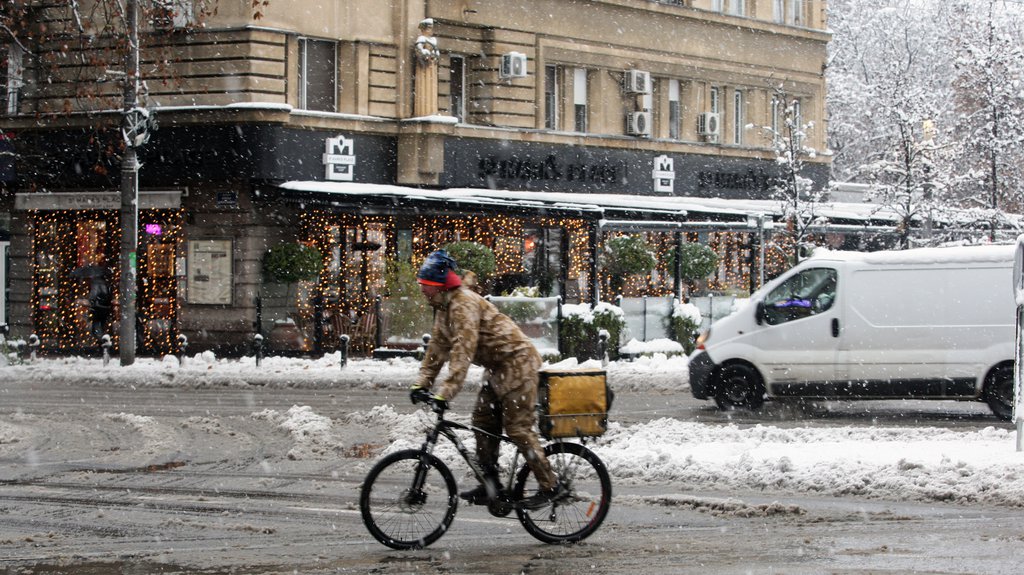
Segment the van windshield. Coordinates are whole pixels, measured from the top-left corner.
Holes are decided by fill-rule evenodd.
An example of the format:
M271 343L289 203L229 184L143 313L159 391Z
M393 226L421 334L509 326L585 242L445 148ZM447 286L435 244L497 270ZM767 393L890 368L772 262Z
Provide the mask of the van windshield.
M764 310L766 323L774 325L808 317L826 311L833 306L836 294L837 274L834 268L809 268L794 275L772 290L764 299Z

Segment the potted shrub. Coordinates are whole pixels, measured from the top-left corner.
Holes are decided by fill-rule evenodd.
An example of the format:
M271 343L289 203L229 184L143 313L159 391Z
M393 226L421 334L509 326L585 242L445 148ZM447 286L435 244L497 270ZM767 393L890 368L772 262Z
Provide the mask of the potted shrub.
M493 275L496 268L496 260L494 252L488 247L480 243L467 241L461 241L448 244L443 247L456 262L462 272L471 271L477 276L477 281L481 285Z
M718 256L716 252L706 245L695 243L684 243L681 247L682 258L680 269L680 279L686 283L688 292L693 292L695 282L706 278L713 274L718 268ZM675 270L675 249L670 253L669 262L670 270Z
M686 355L692 353L695 346L695 335L699 330L702 320L702 315L696 305L689 303L685 303L675 300L672 312L669 318L670 324L670 331L674 340L682 345Z
M296 282L317 280L323 265L322 253L316 248L299 243L288 242L275 246L267 251L263 260L263 266L266 278L286 285L285 300L289 310L293 304L292 287ZM283 320L276 321L269 335L270 346L274 349L294 351L306 351L311 347L308 339L290 315Z
M650 272L656 266L656 259L651 247L641 235L625 235L611 238L604 243L604 251L601 256L601 263L611 287L611 295L621 295L626 279L633 275Z

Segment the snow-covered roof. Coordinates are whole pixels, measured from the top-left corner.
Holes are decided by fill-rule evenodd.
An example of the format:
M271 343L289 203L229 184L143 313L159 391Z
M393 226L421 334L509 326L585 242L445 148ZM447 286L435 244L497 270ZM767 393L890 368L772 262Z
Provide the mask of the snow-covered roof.
M1012 244L1005 245L987 245L918 248L914 249L902 250L868 252L834 251L817 248L811 259L850 261L862 261L869 264L907 264L948 263L963 264L978 263L1013 262L1016 246Z
M308 181L291 181L278 185L282 189L303 192L309 192L349 198L357 201L361 197L389 197L399 200L442 203L450 205L470 205L484 207L505 207L532 210L546 209L581 212L597 217L602 217L610 213L642 213L684 222L688 215L686 205L676 198L639 196L616 194L588 194L495 190L468 188L434 189L362 183Z
M523 211L543 211L573 213L611 222L632 221L663 222L669 230L671 222L728 222L740 228L746 228L748 217L765 216L768 221L779 220L784 216L783 203L777 200L735 199L646 195L532 191L473 188L457 188L439 189L364 183L313 181L289 181L277 185L282 190L322 196L329 201L332 196L340 201L365 203L386 201L389 197L393 203L434 203L452 208L517 209ZM902 218L891 209L876 204L860 202L822 202L814 205L813 216L823 222L818 231L892 231ZM957 212L946 211L942 219L947 223L957 223Z

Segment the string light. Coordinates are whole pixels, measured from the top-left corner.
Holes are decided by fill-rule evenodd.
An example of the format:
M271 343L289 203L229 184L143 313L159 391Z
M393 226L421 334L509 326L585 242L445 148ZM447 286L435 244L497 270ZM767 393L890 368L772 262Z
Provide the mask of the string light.
M32 293L30 297L31 313L35 332L39 337L43 351L81 352L98 349L99 341L91 331L92 321L89 302L90 282L107 281L112 294L116 294L120 276L117 253L120 235L119 212L111 210L39 210L31 212ZM177 289L176 258L181 256L183 233L183 210L145 210L140 213L140 248L137 261L139 291L137 301L143 349L156 354L174 352L176 347L175 329L180 303ZM104 327L116 347L119 337L118 330L113 329L120 313L116 296L112 295L112 306Z
M321 301L325 312L343 317L360 317L372 312L376 295L382 293L387 260L397 258L399 229L411 234L411 264L418 266L430 252L454 241L474 241L490 247L496 255L496 275L523 273L527 238L536 228L560 230L568 247L566 275L585 293L591 270L590 233L592 222L577 218L453 215L370 215L314 209L300 215L299 238L303 243L317 248L324 257L319 281L302 282L295 296L295 310L300 321L312 326L315 301ZM33 290L31 300L33 319L44 349L67 351L77 350L92 339L88 311L88 282L74 278L69 272L86 264L110 268L110 286L118 286L120 271L115 253L119 235L119 214L115 211L32 211ZM183 255L184 211L180 210L144 210L140 215L139 302L144 350L159 353L173 352L180 305L175 261ZM749 287L752 270L751 235L745 232L712 232L704 240L720 257L719 271L705 282L713 291L744 291ZM674 271L668 265L676 246L674 232L645 232L644 237L657 256L655 269L626 279L623 294L629 297L672 295L674 287ZM789 234L781 233L766 239L765 270L769 278L788 268L793 243ZM701 241L701 234L685 233L685 241ZM610 279L600 270L598 281L607 286ZM108 326L118 316L115 306ZM619 233L605 234L604 241Z

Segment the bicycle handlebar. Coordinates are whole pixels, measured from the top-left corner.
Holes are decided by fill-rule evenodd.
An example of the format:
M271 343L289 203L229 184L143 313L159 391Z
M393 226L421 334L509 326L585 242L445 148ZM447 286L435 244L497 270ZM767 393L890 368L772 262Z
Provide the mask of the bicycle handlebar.
M422 403L428 404L434 412L441 414L447 409L447 402L437 400L430 392L425 389L420 388L414 390L409 394L413 404Z

